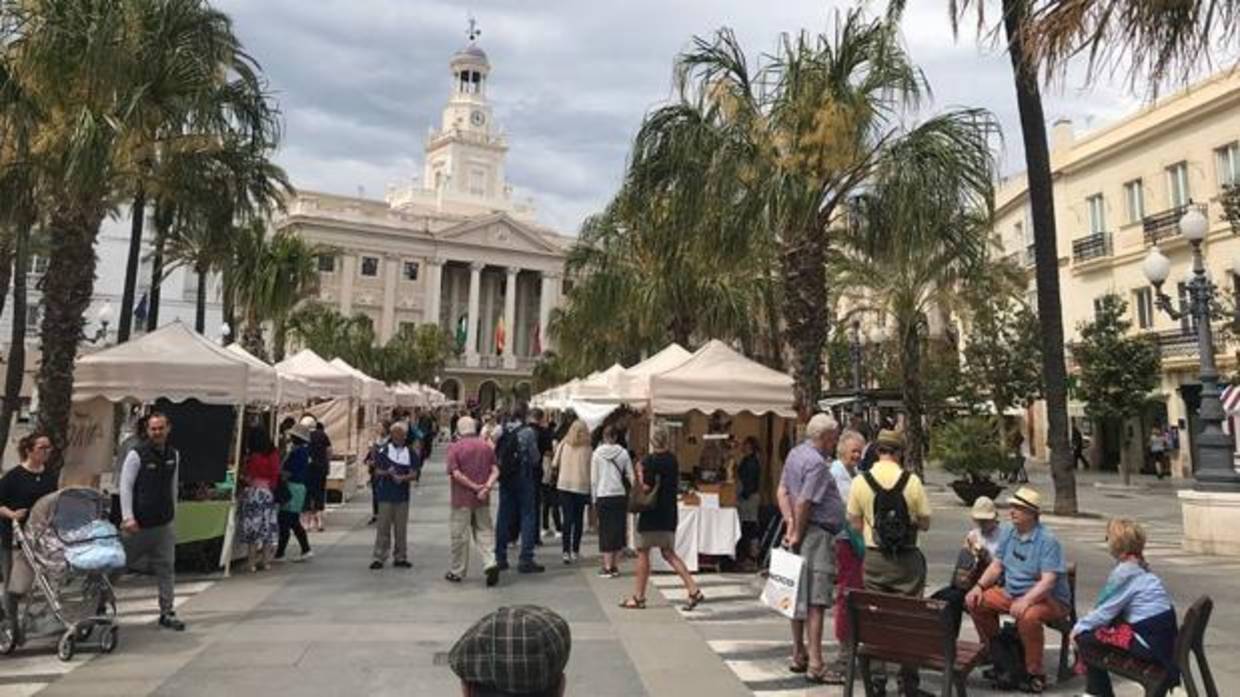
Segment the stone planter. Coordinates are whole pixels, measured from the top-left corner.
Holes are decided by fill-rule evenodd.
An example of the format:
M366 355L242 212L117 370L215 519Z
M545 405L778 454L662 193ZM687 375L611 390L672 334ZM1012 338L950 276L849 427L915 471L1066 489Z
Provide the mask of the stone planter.
M989 479L978 480L964 479L958 479L951 482L950 486L964 504L970 507L980 496L986 496L996 501L999 493L1003 490L1003 486Z

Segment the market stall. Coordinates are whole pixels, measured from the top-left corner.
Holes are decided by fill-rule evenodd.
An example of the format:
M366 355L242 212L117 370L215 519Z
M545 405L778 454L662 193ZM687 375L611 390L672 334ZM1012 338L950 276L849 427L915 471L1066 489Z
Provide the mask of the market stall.
M240 460L240 439L244 406L252 400L270 403L275 401L275 384L271 376L251 369L248 363L176 321L134 340L80 358L75 365L74 402L83 403L100 398L113 402L157 403L182 412L180 418L174 415L170 443L182 452L180 476L183 491L190 488L203 493L201 500L178 500L175 526L178 533L185 533L184 542L223 539L222 550L230 550L234 524L236 467ZM235 418L216 419L220 407L235 411ZM231 563L231 554L222 552L220 562L227 574ZM233 444L216 455L220 441ZM209 413L210 417L198 418L189 415Z
M304 414L313 415L323 426L332 443L333 458L330 464L328 488L346 499L355 490L360 479L357 459L362 445L357 433L356 405L362 389L361 382L350 372L333 365L309 349L304 349L274 366L278 372L295 376L308 382L315 404L286 413L296 418Z

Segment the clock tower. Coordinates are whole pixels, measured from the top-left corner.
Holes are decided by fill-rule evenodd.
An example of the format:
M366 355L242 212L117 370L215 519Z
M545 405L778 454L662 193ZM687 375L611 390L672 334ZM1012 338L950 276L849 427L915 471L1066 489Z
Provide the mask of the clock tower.
M487 82L491 68L487 55L476 43L481 32L471 18L468 32L469 44L453 55L449 64L452 77L452 88L449 99L443 110L440 128L431 132L426 145L424 185L447 198L477 200L504 200L507 186L504 175L504 160L507 149L506 141L493 122L492 108L487 98Z

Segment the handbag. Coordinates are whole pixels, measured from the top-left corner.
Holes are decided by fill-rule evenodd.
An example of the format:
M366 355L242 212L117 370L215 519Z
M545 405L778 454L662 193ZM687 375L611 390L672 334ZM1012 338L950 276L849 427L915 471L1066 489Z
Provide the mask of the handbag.
M628 509L630 513L639 513L648 511L654 508L657 501L659 488L662 481L657 475L654 484L647 492L645 486L632 486L628 493Z
M282 506L290 501L292 496L287 480L282 475L273 490L273 496L277 505Z
M803 564L803 558L782 548L774 548L771 553L767 579L760 597L762 604L789 619L798 619L798 597L800 589Z

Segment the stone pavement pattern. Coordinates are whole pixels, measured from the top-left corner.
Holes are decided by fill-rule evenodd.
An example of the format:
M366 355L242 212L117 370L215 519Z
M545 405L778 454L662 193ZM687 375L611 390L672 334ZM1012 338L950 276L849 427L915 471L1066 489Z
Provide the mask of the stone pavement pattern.
M700 574L709 601L693 614L674 609L685 595L674 576L657 576L649 611L624 612L615 603L632 588L631 561L620 580L595 578L593 537L582 543L588 559L571 568L559 564L558 543L550 540L538 555L549 571L536 577L506 573L498 589L485 590L473 561L474 576L458 587L442 580L447 563L447 482L436 459L415 496L411 526L413 571L367 570L374 530L364 525L370 508L363 499L331 512L329 532L311 534L317 558L253 576L243 572L227 580L182 578L178 588L182 616L191 624L188 632L176 635L154 629L155 591L147 582L121 586L122 636L116 654L60 663L46 643L0 659L0 697L34 695L340 695L458 695L455 679L444 663L448 648L469 624L498 605L532 603L553 607L567 618L574 632L568 695L826 696L843 694L840 687L810 687L786 671L787 623L756 604L759 580L748 574ZM1080 485L1083 509L1106 514L1124 513L1148 520L1152 538L1150 561L1164 575L1182 609L1200 592L1210 592L1218 604L1208 637L1210 654L1224 694L1240 683L1240 667L1224 660L1240 648L1240 561L1199 557L1178 550L1179 508L1165 484L1142 493L1101 490L1088 479ZM1079 566L1079 608L1087 610L1109 568L1101 518L1049 519ZM946 489L931 486L937 517L925 540L933 589L947 578L968 513ZM1058 634L1047 633L1048 665L1057 659ZM1078 679L1050 694L1078 694L1084 687ZM969 694L996 694L975 677ZM927 674L923 686L934 691L939 683ZM1140 694L1127 684L1118 694Z

